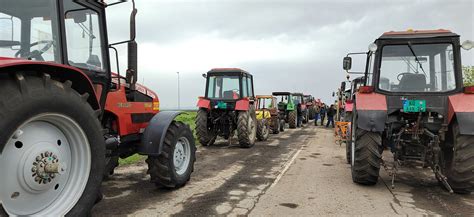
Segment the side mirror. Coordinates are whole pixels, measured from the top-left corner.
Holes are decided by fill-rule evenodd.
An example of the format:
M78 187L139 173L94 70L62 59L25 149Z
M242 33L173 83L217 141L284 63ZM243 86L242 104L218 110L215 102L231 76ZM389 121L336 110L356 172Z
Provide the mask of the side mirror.
M341 82L341 91L345 91L346 87L346 82Z
M207 75L203 73L202 76L203 78L207 78Z
M335 92L332 92L332 97L335 97Z
M350 57L344 57L343 62L343 69L347 71L351 69L352 65L352 58Z

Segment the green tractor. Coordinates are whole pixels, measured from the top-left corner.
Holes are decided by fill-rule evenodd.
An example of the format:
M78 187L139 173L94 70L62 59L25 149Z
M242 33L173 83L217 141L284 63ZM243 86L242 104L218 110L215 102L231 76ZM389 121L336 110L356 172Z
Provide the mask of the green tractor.
M289 128L293 129L297 127L297 110L296 105L294 102L294 97L292 93L288 92L273 92L272 95L276 97L277 97L278 105L277 103L280 119L285 120L285 123L288 123L289 127ZM280 124L280 131L284 131L285 124Z

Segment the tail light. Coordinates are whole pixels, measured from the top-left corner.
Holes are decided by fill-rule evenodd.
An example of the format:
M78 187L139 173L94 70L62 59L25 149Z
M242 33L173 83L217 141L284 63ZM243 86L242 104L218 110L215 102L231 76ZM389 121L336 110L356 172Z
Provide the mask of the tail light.
M464 93L469 94L474 94L474 86L466 86L468 87L464 87Z
M360 87L359 88L359 93L370 93L374 92L374 87L372 86L362 86Z

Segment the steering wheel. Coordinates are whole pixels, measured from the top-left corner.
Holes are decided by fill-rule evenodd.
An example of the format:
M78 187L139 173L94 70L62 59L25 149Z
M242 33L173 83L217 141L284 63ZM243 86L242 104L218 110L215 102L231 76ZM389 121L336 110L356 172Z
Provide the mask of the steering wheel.
M35 59L40 61L44 61L44 59L42 56L43 53L47 51L53 46L54 42L53 40L42 40L40 41L34 42L30 44L30 48L41 44L45 44L43 48L38 50L35 50L31 52L29 52L23 49L18 50L15 54L15 56L16 58L23 57L28 59L35 58Z
M413 73L408 72L404 72L397 75L397 80L400 81L401 81L402 76L409 74L415 74Z

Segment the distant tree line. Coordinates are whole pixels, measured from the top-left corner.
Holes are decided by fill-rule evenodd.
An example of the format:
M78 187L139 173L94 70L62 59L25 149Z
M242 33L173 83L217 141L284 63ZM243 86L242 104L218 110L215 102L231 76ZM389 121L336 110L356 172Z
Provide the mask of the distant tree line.
M463 66L463 72L464 86L474 86L474 66Z

